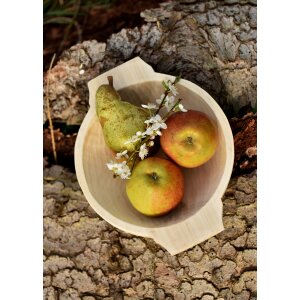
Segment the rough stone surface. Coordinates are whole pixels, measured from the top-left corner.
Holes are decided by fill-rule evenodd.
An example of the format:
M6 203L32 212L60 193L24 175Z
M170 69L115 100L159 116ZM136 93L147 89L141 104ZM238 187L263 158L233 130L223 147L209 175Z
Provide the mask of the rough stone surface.
M141 15L148 23L139 28L123 29L118 33L113 34L104 44L96 41L87 41L76 45L65 51L53 68L50 74L44 76L44 121L47 121L46 108L46 82L49 78L49 98L53 120L70 124L81 124L88 109L88 93L87 82L102 73L127 61L135 56L139 56L153 67L155 71L175 75L181 74L183 78L194 82L210 93L227 113L233 115L242 107L251 104L254 108L256 101L256 72L252 72L256 66L256 0L197 1L175 1L162 3L160 8L143 11ZM79 68L81 64L85 71L83 75L79 75Z
M102 219L92 210L82 194L75 175L59 165L44 169L44 295L44 300L71 299L104 299L108 300L121 299L133 300L137 299L167 299L190 300L194 299L209 300L226 300L230 299L243 300L256 299L256 207L256 178L256 172L243 176L232 178L223 199L223 203L229 203L234 208L229 213L224 211L223 218L225 230L216 236L177 255L172 256L152 240L131 235L116 229ZM244 201L249 195L253 195L250 201Z

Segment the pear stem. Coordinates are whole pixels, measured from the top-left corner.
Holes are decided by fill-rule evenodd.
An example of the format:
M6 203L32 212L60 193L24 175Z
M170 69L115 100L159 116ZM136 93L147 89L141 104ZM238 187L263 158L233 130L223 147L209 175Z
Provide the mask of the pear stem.
M110 86L113 87L113 76L107 76L107 80L108 80Z

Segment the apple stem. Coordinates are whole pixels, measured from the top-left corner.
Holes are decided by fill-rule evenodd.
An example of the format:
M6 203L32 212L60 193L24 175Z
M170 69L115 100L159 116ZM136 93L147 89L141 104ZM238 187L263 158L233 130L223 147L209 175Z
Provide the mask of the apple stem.
M150 176L152 177L152 179L156 181L158 178L157 173L153 172L153 174L152 172Z
M192 137L188 136L187 138L187 142L188 144L192 144L193 140Z

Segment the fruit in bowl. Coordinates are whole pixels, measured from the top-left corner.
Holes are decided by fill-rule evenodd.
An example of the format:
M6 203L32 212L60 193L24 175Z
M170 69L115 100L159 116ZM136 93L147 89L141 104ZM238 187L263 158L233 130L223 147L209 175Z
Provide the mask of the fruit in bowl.
M126 193L133 207L141 213L148 216L158 216L166 214L177 207L183 198L184 190L184 178L182 173L178 166L168 160L156 157L150 157L139 162L134 169L129 180L126 183Z
M126 193L129 200L135 209L146 216L158 216L166 214L176 208L183 198L184 190L184 178L179 166L190 168L200 166L209 160L216 151L217 143L217 129L208 116L201 112L193 110L187 111L181 102L181 98L176 98L178 91L175 85L181 79L177 77L173 80L162 81L164 92L155 103L142 104L138 107L122 100L119 94L113 87L112 77L108 77L109 84L101 85L98 89L96 95L96 111L103 129L103 134L107 145L116 152L115 161L112 160L106 164L109 170L113 171L115 177L126 179ZM156 157L148 157L155 153L155 148L159 147L159 143L167 159ZM170 161L170 157L174 162Z
M167 128L163 130L160 139L161 146L164 152L175 162L179 165L186 168L192 168L200 166L212 158L217 148L218 142L218 135L216 126L210 118L205 114L199 111L191 110L185 112L176 112L169 117L166 122Z
M108 78L109 84L104 84L99 87L96 93L96 111L102 127L105 141L109 148L116 152L127 150L128 151L134 151L137 143L135 142L125 143L137 132L145 131L145 121L149 116L149 111L141 107L138 107L126 101L122 100L120 94L113 88L113 77L109 76Z

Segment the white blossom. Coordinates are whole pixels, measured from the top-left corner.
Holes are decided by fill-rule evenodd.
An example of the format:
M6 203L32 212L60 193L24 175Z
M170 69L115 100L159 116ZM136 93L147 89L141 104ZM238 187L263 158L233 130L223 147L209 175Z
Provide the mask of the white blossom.
M117 153L115 158L117 159L121 159L123 157L128 158L127 150L122 151L124 152Z
M156 99L156 101L158 104L162 104L161 103L164 99L165 97L165 100L163 106L164 106L169 110L173 107L175 102L175 98L174 96L170 96L168 95L162 94L160 98L161 99Z
M139 157L143 160L148 154L148 150L145 143L140 147L139 153Z
M110 163L106 163L107 167L109 170L113 170L117 168L118 163L116 163L112 161Z
M121 179L129 179L131 174L129 167L126 165L123 169L121 174L120 175Z
M139 130L135 135L132 136L130 140L129 140L124 143L125 145L130 143L134 143L142 138L142 134Z
M150 147L154 146L154 141L150 141L148 144L149 148Z
M163 121L162 119L160 122L157 122L152 125L153 130L155 131L161 129L159 128L166 129L167 127L167 126Z
M146 130L143 134L145 136L150 136L161 135L161 133L160 129L166 129L167 127L160 115L156 114L158 115L156 115L145 121L145 122L148 126Z
M148 127L144 133L144 136L151 136L151 139L154 134L154 131L153 126L149 126L151 127Z
M160 115L158 115L158 114L154 116L147 120L145 120L144 124L145 122L148 126L148 124L152 124L156 123L159 119L160 116L161 119Z
M165 122L161 119L161 120L156 123L157 124L161 127L159 128L166 129L167 127L167 126Z
M131 173L126 161L121 162L123 163L118 163L111 161L111 162L106 164L109 170L112 170L115 174L115 175L119 176L123 179L127 179L130 177Z
M184 112L188 112L187 111L182 104L179 104L178 107L180 110L180 111Z
M164 122L160 115L158 114L154 116L150 118L151 119L145 121L146 124L155 124L156 127L157 125L157 129L161 128L166 129L167 127L167 126Z
M169 80L167 83L169 89L171 93L172 93L175 97L178 93L177 89L173 83Z
M155 104L151 103L149 103L146 105L142 104L141 106L144 108L152 110L150 109L157 109L158 108Z
M161 133L160 128L161 128L165 129L167 125L164 123L162 124L166 125L162 127L159 123L155 123L148 127L144 133L145 136L151 136L150 139L154 139L156 135L161 135Z
M165 102L164 105L167 109L168 110L172 109L173 105L174 107L175 97L173 96L166 96Z

